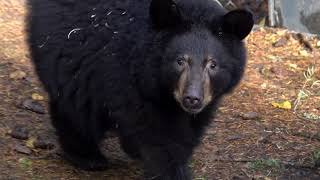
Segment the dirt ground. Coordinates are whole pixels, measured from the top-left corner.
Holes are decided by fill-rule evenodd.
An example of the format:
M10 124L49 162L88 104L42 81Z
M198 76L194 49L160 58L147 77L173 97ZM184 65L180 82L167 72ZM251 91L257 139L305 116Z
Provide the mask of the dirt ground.
M320 179L320 80L320 42L318 38L298 35L284 30L278 29L258 28L247 39L249 60L245 77L239 87L230 96L226 97L219 110L217 118L213 120L204 137L203 142L196 150L190 165L194 171L195 180L218 179ZM87 172L75 169L66 163L59 155L59 149L55 142L54 130L50 125L46 102L46 95L34 74L25 43L24 22L25 10L23 4L25 0L7 0L0 2L0 167L0 179L18 180L23 179L120 179L141 179L141 167L139 163L131 160L120 150L115 136L109 136L103 146L108 152L107 156L111 162L111 169L101 172Z

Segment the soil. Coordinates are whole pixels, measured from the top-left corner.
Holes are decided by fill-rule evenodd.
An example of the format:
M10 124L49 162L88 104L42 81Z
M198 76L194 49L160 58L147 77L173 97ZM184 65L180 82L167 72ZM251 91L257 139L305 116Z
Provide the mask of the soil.
M316 81L320 79L320 44L318 38L294 33L281 29L258 28L246 39L249 59L245 76L242 82L234 92L225 98L217 115L208 128L201 144L196 150L190 164L194 172L194 176L196 180L213 179L320 179L320 83ZM107 152L107 156L110 160L110 169L99 172L88 172L76 169L63 160L52 128L47 110L47 100L46 95L33 71L25 41L24 25L26 12L24 6L24 0L8 0L0 2L0 159L0 179L141 179L141 164L128 158L121 150L116 136L109 135L102 147Z

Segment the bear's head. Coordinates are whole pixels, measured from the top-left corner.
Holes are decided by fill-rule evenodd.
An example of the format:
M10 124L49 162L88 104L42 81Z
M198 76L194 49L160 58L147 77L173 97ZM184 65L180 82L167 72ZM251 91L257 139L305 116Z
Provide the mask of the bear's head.
M150 7L150 15L153 22L154 29L164 36L166 40L163 47L161 61L161 81L166 84L172 96L185 112L196 114L200 112L217 98L233 89L239 81L243 73L246 60L246 51L242 41L250 32L253 26L253 19L251 13L244 10L238 10L227 12L214 0L153 0Z

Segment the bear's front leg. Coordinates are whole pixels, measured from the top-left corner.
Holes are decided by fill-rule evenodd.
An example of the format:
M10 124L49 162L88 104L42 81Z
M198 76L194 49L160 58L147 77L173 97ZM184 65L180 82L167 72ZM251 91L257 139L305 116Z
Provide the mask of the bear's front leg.
M187 166L188 160L192 153L192 147L187 147L177 144L169 143L171 144L155 145L146 145L141 148L141 154L145 169L145 175L146 179L151 180L191 180L191 175Z

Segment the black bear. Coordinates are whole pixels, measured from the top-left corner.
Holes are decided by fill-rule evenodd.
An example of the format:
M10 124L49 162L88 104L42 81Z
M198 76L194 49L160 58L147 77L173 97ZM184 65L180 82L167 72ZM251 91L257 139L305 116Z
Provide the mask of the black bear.
M65 158L77 167L88 170L99 170L107 167L107 161L98 147L107 130L115 130L119 135L122 147L130 156L141 160L145 168L145 179L183 180L192 178L188 172L187 163L195 146L199 144L204 130L212 118L221 97L232 90L238 83L242 76L246 62L246 49L242 41L251 31L253 24L252 15L244 10L225 11L216 0L40 0L29 0L28 37L33 62L40 80L48 93L52 123L56 130Z

